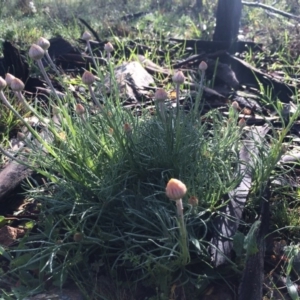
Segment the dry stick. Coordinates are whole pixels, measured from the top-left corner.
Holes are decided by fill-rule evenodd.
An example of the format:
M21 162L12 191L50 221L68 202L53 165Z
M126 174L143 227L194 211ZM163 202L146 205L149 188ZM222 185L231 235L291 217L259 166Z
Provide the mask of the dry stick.
M245 5L249 6L262 8L268 10L272 12L288 18L294 19L295 20L300 21L300 17L286 12L280 10L270 6L256 2L250 2L242 1L242 4Z

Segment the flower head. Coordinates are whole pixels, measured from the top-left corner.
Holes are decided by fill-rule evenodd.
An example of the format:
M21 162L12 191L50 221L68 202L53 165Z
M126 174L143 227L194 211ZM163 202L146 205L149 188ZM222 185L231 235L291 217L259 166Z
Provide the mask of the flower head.
M233 110L240 111L240 107L238 102L237 101L233 101L231 105L231 106L235 109Z
M76 114L81 116L82 115L85 113L85 109L83 105L79 103L79 104L76 105L75 110Z
M242 128L246 126L246 122L245 118L241 118L238 123L238 125Z
M199 70L202 71L206 71L208 67L206 62L205 61L201 61L201 63L199 65Z
M43 48L36 44L32 44L32 45L29 50L29 57L33 59L34 60L39 60L43 57L45 53L43 49Z
M114 49L113 45L109 42L107 42L104 46L104 50L109 53L111 53Z
M11 84L11 82L15 77L15 76L9 73L6 73L5 78L5 80L8 86L12 85Z
M178 200L180 199L186 194L187 190L186 185L182 182L179 180L173 178L171 179L170 179L166 187L166 194L169 199L174 200Z
M74 232L73 239L75 242L79 242L82 241L82 240L84 237L83 233L79 232L76 232L75 234Z
M95 76L90 72L89 71L85 71L82 77L82 82L87 85L89 85L93 84L95 80Z
M124 131L126 134L130 134L132 132L132 128L129 123L126 122L123 127Z
M84 41L88 41L92 39L92 35L87 31L85 31L82 35L81 39L86 40Z
M179 84L179 85L184 83L185 77L182 71L180 70L179 70L173 75L172 79L175 84Z
M163 101L167 99L168 97L168 93L162 88L158 88L155 93L154 95L154 99L158 101Z
M192 196L188 199L188 203L193 206L197 206L199 201L197 197L196 196Z
M45 39L47 38L41 37L40 37L37 42L38 47L39 46L44 50L48 50L49 46L50 48L50 44L49 40Z
M24 90L25 85L24 84L21 80L15 77L15 78L11 80L10 86L12 90L18 92Z

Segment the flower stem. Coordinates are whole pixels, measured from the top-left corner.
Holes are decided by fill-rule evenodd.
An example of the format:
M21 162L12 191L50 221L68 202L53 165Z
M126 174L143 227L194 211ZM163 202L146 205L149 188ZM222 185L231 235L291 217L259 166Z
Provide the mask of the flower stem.
M95 105L99 107L101 110L101 105L100 101L96 98L95 94L92 88L92 85L90 84L88 85L89 91L90 93Z
M53 70L56 72L57 76L60 76L60 74L56 66L50 56L47 49L46 51L45 49L45 55Z
M86 41L88 49L90 54L95 67L96 69L97 67L97 65L92 51L91 46L89 41Z
M44 67L41 59L37 60L38 65L45 80L49 86L56 97L59 98L58 94L57 94L55 89L49 77L48 76Z

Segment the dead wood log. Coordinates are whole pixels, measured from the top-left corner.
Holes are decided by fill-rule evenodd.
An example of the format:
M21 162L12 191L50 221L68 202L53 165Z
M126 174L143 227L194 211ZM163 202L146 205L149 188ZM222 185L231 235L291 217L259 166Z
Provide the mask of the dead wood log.
M25 165L12 161L0 172L0 203L5 201L5 197L8 193L12 191L26 178L32 174L32 170Z
M20 79L25 83L26 83L28 78L29 78L29 66L27 62L17 47L15 47L12 43L8 41L4 41L2 45L3 54L4 58L2 63L3 65L3 70L0 74L0 76L5 77L5 73L10 73L16 77Z
M230 53L237 53L235 52L241 53L250 49L254 51L261 51L264 44L247 41L248 42L240 41L236 41L232 42L224 41L206 41L198 40L194 39L186 40L175 38L171 38L168 40L176 42L181 45L187 48L191 48L191 51L198 53L204 52L209 54L218 51L226 51Z
M272 97L278 97L283 103L288 103L293 100L291 97L296 94L297 87L293 85L287 84L256 68L252 66L248 63L230 54L226 53L220 57L220 61L230 64L232 69L241 85L245 85L247 86L254 87L259 90L261 84L268 90L272 91Z
M52 38L48 41L50 42L50 46L48 50L48 52L51 58L54 60L58 57L62 55L70 54L71 53L76 54L80 54L80 52L77 48L73 46L67 41L61 37L54 37L56 38Z
M269 202L271 194L269 182L264 193L265 194L261 201L260 225L258 229L255 241L257 249L257 252L247 256L241 282L239 288L239 293L238 300L254 300L263 299L264 269L265 243L265 236L267 235L269 227Z
M216 80L220 80L223 83L236 90L240 85L240 84L235 74L229 66L230 65L219 62L215 60L207 60L207 62L208 68L206 72L209 77L209 73L210 73L212 77L216 72L215 77L216 75Z
M223 207L219 212L219 216L213 221L214 235L211 241L212 245L211 250L214 265L217 267L224 264L231 257L232 243L232 239L236 232L241 221L244 208L252 183L252 168L253 168L259 152L258 146L264 142L264 138L269 130L268 126L256 127L248 133L247 138L243 143L243 147L240 151L240 157L239 170L236 176L242 176L240 184L232 191L228 195L228 204Z

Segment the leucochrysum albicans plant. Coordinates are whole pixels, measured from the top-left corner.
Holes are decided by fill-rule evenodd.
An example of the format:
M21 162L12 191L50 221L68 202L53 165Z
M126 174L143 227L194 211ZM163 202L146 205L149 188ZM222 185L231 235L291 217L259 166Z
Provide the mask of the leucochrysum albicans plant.
M166 87L156 89L154 97L157 113L144 109L124 110L117 83L110 84L110 94L103 99L94 92L103 87L95 77L104 78L100 67L83 73L80 84L88 87L88 93L83 93L79 101L66 91L64 98L56 96L54 88L43 70L41 60L46 50L35 44L30 49L30 57L36 60L47 83L53 91L49 99L49 110L29 104L25 98L20 98L29 112L37 116L44 128L33 128L18 112L14 113L23 123L36 141L44 147L36 147L30 139L27 144L31 151L29 157L36 162L31 166L44 177L45 185L32 187L29 191L30 197L41 204L41 211L37 225L38 230L26 235L22 242L25 248L16 250L18 257L26 255L26 262L14 270L25 282L24 271L31 270L38 260L41 278L48 278L63 285L65 278L70 277L79 283L86 297L95 299L101 296L95 287L94 276L109 276L114 280L129 280L136 285L139 280L160 291L167 298L171 287L176 282L196 282L204 287L207 283L204 275L211 272L210 255L207 250L210 225L218 210L224 203L224 195L238 184L239 143L242 131L238 123L239 115L235 109L235 103L231 106L230 121L222 117L218 111L212 110L204 116L209 122L202 121L196 108L190 112L183 112L179 104L180 89L186 78L181 70L174 74L173 81L176 86L176 108L171 107ZM111 54L113 47L107 43L105 47L110 74L114 71ZM199 67L201 74L199 89L204 89L204 76L207 66L202 62ZM6 82L0 78L0 95L3 99ZM91 272L91 264L102 265L95 271ZM16 111L6 98L4 102L12 111ZM43 139L45 132L49 134L50 139ZM9 84L12 88L12 78L8 77ZM118 278L117 274L124 274L124 278ZM83 36L87 42L92 38ZM50 120L45 122L44 115ZM19 134L19 138L28 139ZM96 291L91 296L90 290Z

